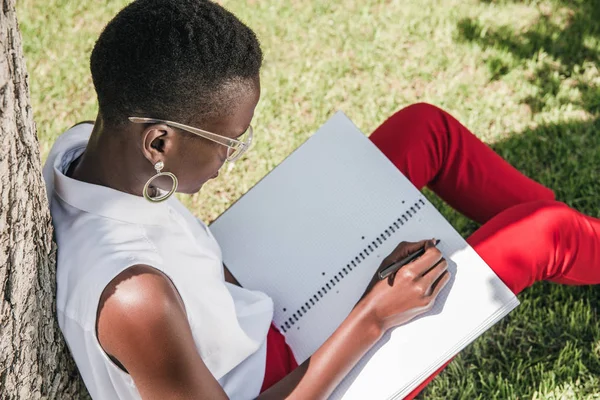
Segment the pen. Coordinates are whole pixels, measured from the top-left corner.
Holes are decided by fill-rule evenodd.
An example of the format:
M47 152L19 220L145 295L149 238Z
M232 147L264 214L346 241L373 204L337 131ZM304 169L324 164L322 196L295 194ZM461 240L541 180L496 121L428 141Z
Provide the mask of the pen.
M422 248L402 259L391 264L380 271L378 273L379 280L382 280L395 273L403 266L411 262L424 254L425 250L425 245ZM434 243L435 247L441 242L438 238Z

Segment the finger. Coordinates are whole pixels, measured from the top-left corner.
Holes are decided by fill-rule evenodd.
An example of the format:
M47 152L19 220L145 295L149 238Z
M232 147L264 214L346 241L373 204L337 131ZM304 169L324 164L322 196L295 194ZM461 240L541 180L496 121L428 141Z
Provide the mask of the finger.
M418 277L420 277L424 275L434 266L441 260L443 256L441 252L435 247L429 247L422 256L411 262L401 269L406 269L413 273Z
M442 257L435 265L426 272L422 278L422 284L429 288L433 286L447 269L448 265L447 261Z
M435 299L443 288L444 288L449 281L451 276L450 272L447 270L445 270L442 275L438 278L438 280L434 282L430 296L431 297Z
M399 260L406 257L411 254L426 246L427 240L423 240L416 242L406 242L404 241L398 244L396 247L388 257L386 257L387 261L391 263Z
M425 244L424 245L426 249L433 247L436 247L436 239L434 238L435 239L424 240Z

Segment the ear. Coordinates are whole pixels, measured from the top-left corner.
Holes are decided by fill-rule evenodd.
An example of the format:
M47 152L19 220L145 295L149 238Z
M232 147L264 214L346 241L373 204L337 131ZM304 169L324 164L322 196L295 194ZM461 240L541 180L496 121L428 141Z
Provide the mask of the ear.
M165 159L169 158L169 154L175 150L174 142L177 138L174 130L170 127L164 124L155 124L147 127L142 134L142 151L144 155L153 165L159 161L165 161Z

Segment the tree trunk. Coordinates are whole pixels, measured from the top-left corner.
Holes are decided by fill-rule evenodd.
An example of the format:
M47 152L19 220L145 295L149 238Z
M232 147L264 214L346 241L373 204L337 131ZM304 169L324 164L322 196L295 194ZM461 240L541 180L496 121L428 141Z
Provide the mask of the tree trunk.
M52 230L48 204L41 174L41 165L39 149L30 103L27 75L15 10L15 0L0 0L0 246L0 399L76 399L88 397L59 329L55 315L55 245L52 239Z

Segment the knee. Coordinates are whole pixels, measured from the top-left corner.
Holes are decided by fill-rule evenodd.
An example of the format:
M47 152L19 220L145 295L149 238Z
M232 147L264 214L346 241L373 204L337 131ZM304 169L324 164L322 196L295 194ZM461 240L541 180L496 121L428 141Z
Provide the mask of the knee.
M531 224L549 231L559 231L561 228L568 227L578 213L564 203L553 200L540 200L534 202L522 204L514 207L522 207L530 216Z
M569 231L577 217L578 213L563 203L552 200L541 200L518 204L503 211L485 224L469 238L469 242L473 247L489 243L501 243L509 248L517 248L523 251L533 252L539 248L548 248L565 236L564 233ZM494 241L490 241L493 237Z
M403 108L398 111L398 113L405 112L410 113L414 115L427 116L433 116L438 114L444 110L432 104L424 102L417 102L419 103L414 103Z
M436 106L425 102L421 102L412 104L401 109L394 113L391 119L402 120L403 123L412 125L419 124L425 124L431 121L439 119L444 114L443 110Z
M431 104L425 103L415 103L399 110L391 116L372 133L371 138L375 143L393 141L391 142L407 145L415 142L419 142L446 132L444 120L445 114L443 110Z
M512 207L515 214L513 220L516 224L514 233L518 234L512 240L527 242L532 246L531 251L535 248L542 247L549 249L559 246L570 246L570 240L578 235L574 235L578 229L579 213L562 202L551 200L542 200L533 202L526 203Z
M513 292L518 293L535 282L540 280L549 279L557 275L565 249L573 249L577 247L573 241L576 237L578 212L559 202L548 199L516 205L500 213L485 224L468 239L469 243Z
M590 224L587 217L563 203L555 201L539 201L529 205L532 209L529 218L520 223L519 236L513 239L521 243L515 245L522 249L522 256L530 259L530 264L534 266L532 275L533 281L546 280L557 280L565 283L586 282L585 273L581 276L581 270L569 272L573 266L573 262L576 258L593 260L589 256L589 249L594 248L595 244L590 246L589 238L595 237L594 229Z

